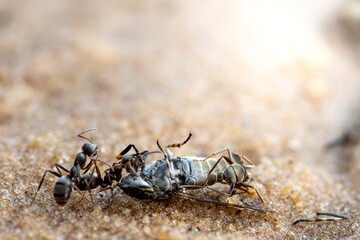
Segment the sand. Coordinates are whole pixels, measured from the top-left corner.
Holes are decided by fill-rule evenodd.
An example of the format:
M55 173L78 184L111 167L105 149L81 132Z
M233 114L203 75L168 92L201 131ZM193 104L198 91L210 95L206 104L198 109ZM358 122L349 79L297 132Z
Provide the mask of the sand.
M358 176L360 172L359 81L359 38L356 11L348 11L350 3L356 8L356 2L346 1L295 2L279 1L271 3L227 1L221 4L215 1L200 2L186 1L155 1L149 4L138 1L108 1L104 3L79 1L25 1L21 3L3 0L0 5L0 238L5 239L133 239L137 238L156 239L259 239L327 239L360 238L360 188ZM98 129L87 134L100 148L100 158L109 163L116 162L115 156L130 143L136 144L139 149L157 150L156 139L166 144L182 141L190 131L194 132L193 138L179 150L174 150L175 155L207 156L220 149L227 147L253 160L257 166L251 170L253 178L252 184L257 187L274 213L243 211L185 199L173 198L166 201L136 200L116 189L113 205L103 208L109 192L102 196L98 189L91 191L96 206L92 206L88 192L79 204L82 195L74 191L65 207L57 205L52 196L55 176L47 177L33 205L30 204L43 173L57 163L70 168L76 155L86 141L77 137L77 133L93 127ZM329 211L348 216L351 220L292 224L296 219L314 217L317 211ZM325 144L339 137L348 130L351 134L351 141L328 150L324 149ZM251 193L240 196L252 198Z

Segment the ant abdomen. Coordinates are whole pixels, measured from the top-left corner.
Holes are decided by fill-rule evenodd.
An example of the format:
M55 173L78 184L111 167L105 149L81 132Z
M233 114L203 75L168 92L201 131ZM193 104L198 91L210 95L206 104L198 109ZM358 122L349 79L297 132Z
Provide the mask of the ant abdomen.
M62 176L56 181L53 194L54 196L55 201L60 205L65 205L68 201L70 197L72 190L72 183L71 179L67 176Z

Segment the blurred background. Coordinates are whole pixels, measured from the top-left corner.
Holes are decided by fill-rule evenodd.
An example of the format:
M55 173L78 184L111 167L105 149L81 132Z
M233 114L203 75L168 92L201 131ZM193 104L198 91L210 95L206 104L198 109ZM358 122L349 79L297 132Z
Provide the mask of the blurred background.
M273 208L296 210L310 214L325 207L348 213L357 208L355 215L359 216L359 182L357 176L360 172L359 121L359 88L360 1L327 1L220 1L108 1L104 2L84 1L22 1L0 0L0 156L2 197L3 237L15 234L21 237L53 232L63 237L70 233L61 227L29 230L23 222L16 222L12 216L22 212L36 188L43 172L57 163L70 167L83 142L75 135L94 126L98 131L87 134L100 146L103 159L111 163L118 152L130 143L134 143L141 149L156 149L155 141L159 138L163 144L182 141L191 129L195 134L194 138L176 154L205 156L225 147L249 156L258 166L254 174L270 202L276 203ZM54 205L51 194L53 181L51 176L42 191L38 207L50 208L49 212L60 214L72 210ZM261 229L254 235L245 223L236 222L231 236L268 236ZM324 152L325 144L344 135L350 133L351 141ZM290 237L285 212L277 224L286 224L273 237ZM359 219L354 229L339 231L333 237L359 235ZM313 229L301 229L292 236L319 236ZM30 211L27 222L40 218L46 214L38 209ZM205 232L212 234L225 234L222 224ZM132 218L135 226L143 232L140 213ZM171 219L176 222L164 226L169 227L187 225L185 220ZM297 193L287 201L283 194L288 191ZM53 220L44 218L37 223L42 226ZM299 201L312 200L298 208ZM87 227L82 226L83 231L93 234ZM321 206L314 206L311 201L318 202Z

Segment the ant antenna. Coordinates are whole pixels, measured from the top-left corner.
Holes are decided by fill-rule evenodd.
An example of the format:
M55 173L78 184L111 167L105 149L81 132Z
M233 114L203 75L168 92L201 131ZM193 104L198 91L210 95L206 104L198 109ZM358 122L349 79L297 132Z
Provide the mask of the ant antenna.
M84 131L78 134L78 137L82 138L89 141L89 142L93 144L93 142L88 138L82 135L85 133L87 133L87 132L96 130L96 128L91 128L89 129Z
M144 156L146 156L152 154L159 153L163 153L160 151L151 151L144 154Z
M165 160L167 160L167 156L163 150L159 142L159 138L156 143L157 143L157 145L159 148L161 152L162 153L163 153Z

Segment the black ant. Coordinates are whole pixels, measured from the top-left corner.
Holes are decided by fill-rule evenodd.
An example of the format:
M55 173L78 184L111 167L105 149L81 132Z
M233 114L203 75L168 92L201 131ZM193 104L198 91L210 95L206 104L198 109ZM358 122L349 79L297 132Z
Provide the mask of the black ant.
M70 197L73 187L79 191L83 191L93 189L102 184L103 182L101 178L100 172L96 164L96 160L105 163L97 158L100 150L98 146L93 143L90 139L83 136L84 133L95 130L97 129L92 128L78 134L78 137L83 138L89 141L91 143L85 143L82 147L82 152L78 153L75 158L74 163L70 170L58 164L55 164L57 171L51 170L50 169L45 171L39 185L31 204L32 205L35 199L37 194L41 188L44 180L47 173L51 173L59 178L55 183L54 190L53 194L56 202L60 205L65 205L68 201ZM95 167L97 174L94 174L94 168L92 173L87 173L93 164ZM68 173L67 175L63 175L60 171L62 170ZM90 161L86 166L87 157L90 157ZM80 170L85 170L83 174L84 175L80 175Z

